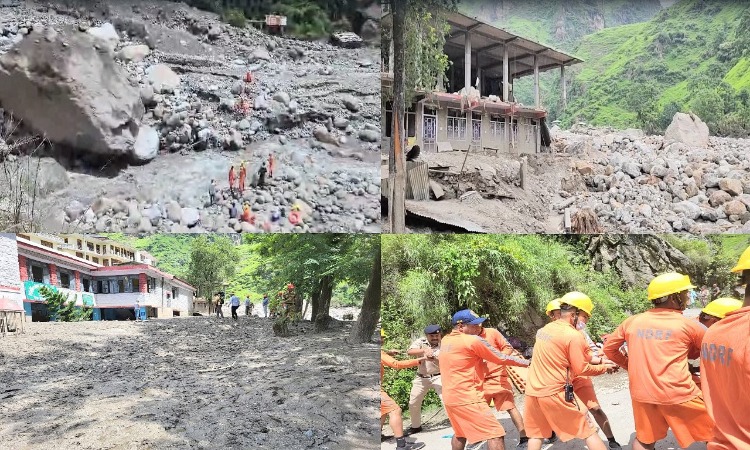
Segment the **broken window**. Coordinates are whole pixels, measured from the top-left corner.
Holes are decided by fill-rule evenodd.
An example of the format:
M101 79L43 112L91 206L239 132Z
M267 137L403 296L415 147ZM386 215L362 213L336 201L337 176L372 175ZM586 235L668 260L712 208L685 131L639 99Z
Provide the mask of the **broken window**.
M457 109L448 108L447 127L447 136L449 140L461 141L466 139L466 131L467 123L466 114Z

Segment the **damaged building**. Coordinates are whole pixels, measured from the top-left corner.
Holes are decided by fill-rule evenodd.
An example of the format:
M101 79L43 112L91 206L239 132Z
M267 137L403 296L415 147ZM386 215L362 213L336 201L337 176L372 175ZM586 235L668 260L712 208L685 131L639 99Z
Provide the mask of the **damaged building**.
M435 152L459 150L518 155L539 153L551 142L545 121L547 114L540 97L539 76L545 71L560 70L562 98L566 103L565 67L583 62L578 58L457 12L447 14L447 21L450 27L443 50L451 64L441 80L436 80L436 89L429 92L419 92L412 104L408 105L404 120L406 136L410 145L419 145L423 152ZM534 78L534 105L524 105L516 101L513 92L514 80L530 76ZM393 86L393 53L391 40L391 50L382 52L381 69L381 85L384 92L391 91ZM392 103L384 101L380 128L384 130L382 148L385 154L389 153L392 122Z

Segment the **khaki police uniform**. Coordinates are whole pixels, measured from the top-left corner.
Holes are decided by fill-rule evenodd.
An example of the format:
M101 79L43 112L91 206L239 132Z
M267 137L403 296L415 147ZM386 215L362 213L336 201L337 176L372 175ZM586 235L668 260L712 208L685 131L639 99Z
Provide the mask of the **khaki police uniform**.
M418 368L417 374L413 380L409 403L409 408L411 420L411 428L419 428L421 425L421 406L424 399L430 389L434 389L442 401L442 387L438 359L423 361ZM426 337L421 337L413 342L408 350L417 349L429 349L431 347ZM432 350L439 351L440 344Z

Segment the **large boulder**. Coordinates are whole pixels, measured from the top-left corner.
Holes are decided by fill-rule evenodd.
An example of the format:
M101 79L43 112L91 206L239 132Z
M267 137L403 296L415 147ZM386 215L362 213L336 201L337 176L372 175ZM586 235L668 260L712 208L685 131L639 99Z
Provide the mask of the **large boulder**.
M179 75L174 72L169 66L162 64L157 64L149 67L146 71L146 79L153 87L155 91L162 93L166 92L168 93L173 91L179 87L181 81Z
M676 113L671 123L665 133L665 140L679 142L686 144L693 147L707 148L709 143L709 130L706 124L698 117L693 114Z
M114 26L110 23L105 23L98 27L93 27L88 29L87 32L101 41L105 43L106 47L110 50L114 50L119 42L120 38Z
M11 51L0 57L0 105L11 112L27 126L45 135L52 142L102 156L125 156L131 154L140 119L145 112L138 88L131 85L124 70L114 61L112 53L98 48L99 39L89 34L70 30L67 34L49 34L49 39L25 39Z

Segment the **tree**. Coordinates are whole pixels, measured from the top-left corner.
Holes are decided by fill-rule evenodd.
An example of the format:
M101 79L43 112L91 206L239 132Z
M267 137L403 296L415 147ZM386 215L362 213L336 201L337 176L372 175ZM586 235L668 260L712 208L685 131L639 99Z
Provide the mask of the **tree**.
M350 338L352 342L359 343L370 342L380 316L381 302L381 256L380 245L377 245L370 280L366 291L364 297L362 308L358 319L354 327L351 332Z
M194 239L192 243L187 277L189 282L198 288L198 294L206 299L210 312L213 295L218 292L223 283L234 275L238 255L232 241L225 237L214 236L210 239L204 235Z
M45 299L49 313L50 319L59 322L65 322L86 321L91 319L92 313L92 309L85 306L78 308L75 305L75 299L71 300L69 295L66 295L49 286L45 286L40 289L41 296Z
M327 329L330 319L329 312L333 290L337 283L344 281L363 284L369 279L375 246L380 236L344 234L313 234L309 235L263 235L258 244L258 250L264 263L257 268L270 275L266 278L264 288L269 291L278 292L280 288L290 282L294 284L298 293L311 299L312 318L316 325L316 332Z
M445 41L445 22L439 16L446 8L456 8L457 0L389 0L391 11L391 33L393 41L393 57L394 77L392 97L392 129L389 157L389 184L388 201L389 229L391 233L401 234L405 232L405 196L406 184L405 159L403 146L405 107L408 88L410 100L417 88L428 88L434 86L436 74L443 73L448 64L447 58L443 53L443 45ZM407 48L407 31L405 25L408 16L410 20L411 39L412 45ZM406 68L408 64L412 79L408 78Z

